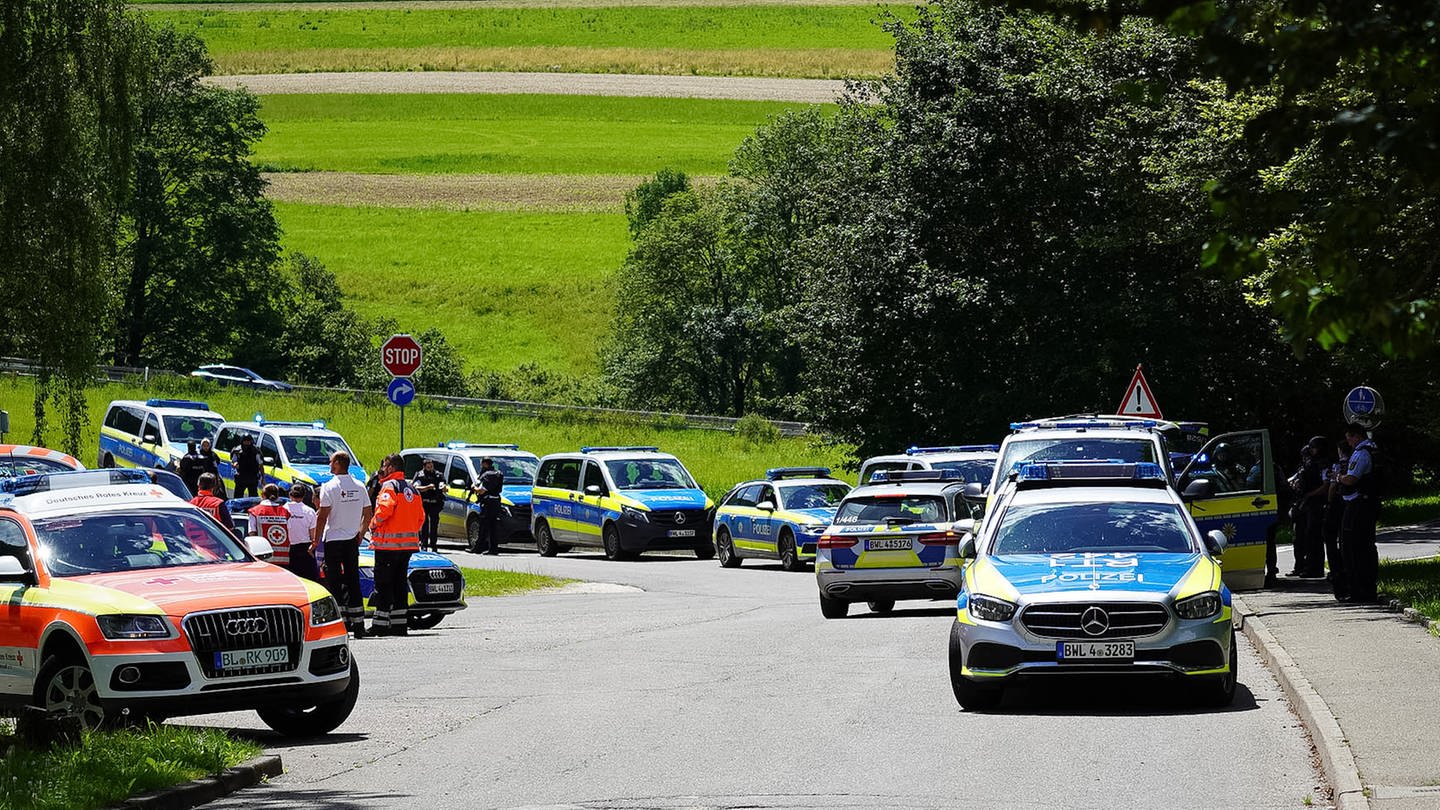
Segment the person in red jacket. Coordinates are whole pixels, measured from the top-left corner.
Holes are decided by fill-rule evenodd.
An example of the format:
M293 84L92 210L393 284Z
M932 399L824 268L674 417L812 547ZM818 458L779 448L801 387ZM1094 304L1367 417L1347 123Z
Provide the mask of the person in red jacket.
M290 550L289 525L291 515L288 509L279 503L280 489L276 484L270 483L263 486L261 503L249 510L252 520L251 533L264 538L274 550L270 562L287 569L291 567Z
M371 599L374 609L372 632L376 635L406 635L409 593L407 578L409 559L419 548L419 533L425 518L420 495L405 478L403 459L399 454L391 454L381 461L380 482L371 523L371 547L374 552L374 589Z
M218 486L218 477L211 473L203 473L198 480L198 494L189 501L206 512L233 536L236 534L229 512L226 506L226 502L215 494Z

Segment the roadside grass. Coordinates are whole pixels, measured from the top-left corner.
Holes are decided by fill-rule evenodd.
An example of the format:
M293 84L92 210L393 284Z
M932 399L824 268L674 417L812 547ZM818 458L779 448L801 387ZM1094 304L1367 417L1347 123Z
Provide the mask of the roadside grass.
M771 442L749 442L737 434L625 419L596 419L568 411L541 418L506 415L469 408L451 408L418 400L406 413L406 446L433 446L448 440L515 443L539 455L561 451L573 451L584 445L655 445L678 456L712 497L723 495L734 483L763 475L765 469L780 466L831 466L839 472L854 449L815 437L781 438ZM221 389L193 379L153 378L148 387L137 384L101 384L86 390L90 422L78 458L89 466L98 460L98 429L110 400L173 396L203 398L219 413L233 419L249 419L257 410L272 419L323 420L345 437L362 463L373 470L382 455L399 449L397 409L385 403L381 391L362 397L314 392L272 394ZM0 375L0 408L11 413L11 440L28 441L34 429L32 379ZM59 418L53 418L42 445L60 448Z
M88 810L112 805L132 795L175 785L224 770L262 753L263 749L252 742L234 739L219 730L154 724L148 728L84 733L77 745L61 746L45 753L15 745L8 747L0 737L0 807L12 810Z
M910 6L805 6L757 5L749 6L655 6L640 12L631 7L576 7L399 9L146 10L152 21L196 32L206 41L219 73L373 69L574 70L612 72L670 65L664 72L796 76L877 76L893 62L893 38L879 25L889 12L911 19L916 14ZM670 56L656 60L645 51L668 51ZM568 51L560 63L551 55L556 48ZM705 53L724 57L703 61Z
M561 587L579 580L552 577L531 573L462 567L461 571L465 578L464 596L468 597L489 597L514 595L544 589Z
M649 175L667 166L695 174L723 174L736 147L760 125L788 110L809 106L782 102L547 95L465 94L299 94L264 96L261 115L269 131L257 145L253 160L267 170L431 174L458 173L511 173Z
M1440 492L1429 492L1385 500L1382 504L1378 522L1379 526L1398 526L1413 525L1433 520L1440 519Z
M433 325L441 328L472 370L508 371L524 364L582 376L596 374L599 348L607 333L615 302L610 279L621 265L630 243L624 214L467 211L275 203L286 247L315 256L335 273L345 297L361 315L394 317L402 329L418 334Z
M1378 590L1398 599L1406 606L1414 608L1433 620L1440 620L1440 557L1419 560L1382 561L1379 569Z

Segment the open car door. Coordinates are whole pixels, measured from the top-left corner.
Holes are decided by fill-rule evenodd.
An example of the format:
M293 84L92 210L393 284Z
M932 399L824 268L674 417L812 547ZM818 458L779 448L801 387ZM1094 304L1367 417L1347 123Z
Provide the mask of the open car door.
M1197 482L1210 482L1195 489L1208 489L1208 493L1195 497L1187 497L1188 507L1202 534L1219 528L1229 539L1222 563L1225 583L1233 590L1258 589L1264 585L1267 540L1278 527L1277 478L1268 430L1260 429L1229 433L1210 439L1199 452L1194 454L1176 481L1177 489L1183 494Z

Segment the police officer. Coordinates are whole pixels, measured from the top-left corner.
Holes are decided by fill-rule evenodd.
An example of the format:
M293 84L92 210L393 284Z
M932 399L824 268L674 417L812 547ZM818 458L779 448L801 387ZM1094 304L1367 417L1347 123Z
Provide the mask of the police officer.
M326 584L339 602L348 628L358 639L365 636L363 603L360 588L358 550L360 536L372 515L371 500L366 489L350 475L351 457L344 451L337 451L330 456L331 479L320 487L320 507L317 513L315 535L322 541Z
M446 484L443 474L437 470L435 459L425 458L421 470L417 473L413 483L416 490L420 493L425 518L420 535L420 548L438 552L438 523L444 506L446 494Z
M259 483L263 468L263 460L259 449L255 444L252 436L245 434L242 439L240 445L231 450L231 462L234 473L235 490L234 497L239 498L246 497L247 493L252 496L259 496Z
M264 485L261 502L249 510L252 520L251 534L264 538L272 547L273 555L270 561L275 564L287 569L291 568L291 554L289 530L290 513L280 502L280 488L275 484L271 483Z
M374 578L375 587L371 599L374 610L372 630L378 636L407 634L407 613L409 594L407 574L410 557L418 549L420 528L426 519L419 495L404 476L403 459L399 454L391 454L383 460L380 468L381 482L371 524L371 546L375 555Z
M481 460L481 470L479 479L474 488L481 507L479 526L479 539L476 547L468 550L489 555L498 555L500 543L496 527L498 522L504 478L503 474L494 467L493 458L486 457Z
M1376 473L1374 455L1376 448L1361 425L1352 423L1345 429L1345 437L1352 450L1346 471L1339 480L1344 509L1341 525L1341 552L1344 562L1343 583L1336 579L1336 599L1343 602L1373 602L1377 599L1378 557L1375 535L1379 506L1375 484Z
M200 460L200 468L201 474L208 473L212 474L216 480L215 487L212 491L221 498L226 497L223 481L219 471L219 460L213 450L211 440L207 438L200 442L198 453Z
M177 464L177 472L193 497L199 492L198 482L199 476L205 471L204 459L200 454L195 441L187 441L187 453L180 458Z

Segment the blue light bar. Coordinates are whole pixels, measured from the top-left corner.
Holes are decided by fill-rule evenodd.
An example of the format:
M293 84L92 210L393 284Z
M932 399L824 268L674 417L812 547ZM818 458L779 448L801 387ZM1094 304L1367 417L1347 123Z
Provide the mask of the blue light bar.
M262 426L299 427L305 427L323 430L327 428L327 424L324 420L300 421L291 421L267 420L262 413L256 412L253 416L252 421L256 424Z
M583 446L580 452L584 453L607 452L660 452L659 448L655 446Z
M92 470L39 473L0 479L0 492L21 496L54 490L125 484L152 483L147 471L139 469L108 469L104 470Z
M462 441L441 442L438 446L443 448L455 450L466 449L494 449L519 450L518 444L489 443L474 443Z
M937 482L959 480L961 476L959 470L939 469L932 469L928 470L884 470L873 473L869 483Z
M172 399L165 399L154 398L146 400L145 405L152 407L158 407L175 408L210 411L211 409L207 402Z
M992 452L998 452L1000 446L992 444L984 445L969 445L947 446L921 447L912 446L905 451L907 455L916 455L934 453Z
M1125 420L1085 419L1079 420L1024 422L1015 422L1010 424L1011 431L1016 431L1028 429L1056 429L1054 430L1099 428L1106 429L1143 429L1147 430L1159 427L1161 423L1155 420Z
M765 476L768 480L774 481L789 478L822 478L831 476L831 469L827 467L784 467L767 469Z
M1158 464L1150 462L1129 463L1114 459L1102 460L1071 460L1021 463L1017 468L1016 480L1020 482L1049 481L1165 481L1164 471Z

